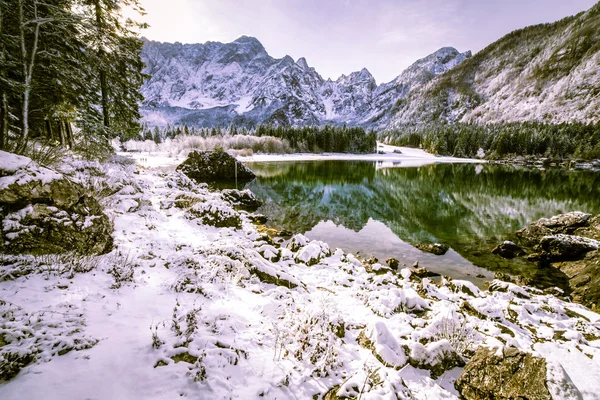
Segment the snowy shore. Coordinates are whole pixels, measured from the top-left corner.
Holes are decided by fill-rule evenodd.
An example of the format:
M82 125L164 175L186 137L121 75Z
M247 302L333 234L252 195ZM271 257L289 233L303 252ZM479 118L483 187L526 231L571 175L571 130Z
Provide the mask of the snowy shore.
M408 268L396 272L381 264L370 265L341 250L296 234L285 248L276 233L269 236L263 226L254 224L252 214L238 209L221 195L175 172L164 172L149 160L140 166L114 163L104 165L71 161L58 170L84 186L93 180L109 194L100 200L114 226L114 249L108 254L84 259L91 267L76 273L65 268L74 260L58 256L2 256L3 279L0 283L0 356L31 354L33 359L11 380L0 384L1 399L171 399L180 397L222 399L301 399L322 398L326 394L367 399L459 399L455 383L479 345L499 351L510 346L546 359L548 389L554 399L600 399L600 316L580 305L569 303L535 289L494 280L486 292L465 281L443 279L440 284L416 277Z
M245 163L262 162L325 161L374 161L386 166L401 167L415 167L433 164L450 163L487 163L487 160L461 158L442 156L437 156L420 149L392 146L378 143L378 153L366 154L331 153L314 154L310 153L278 154L255 154L251 156L237 156L237 159ZM123 152L119 155L133 157L141 166L152 167L174 168L186 159L182 156L170 156L166 153L155 152L127 153Z

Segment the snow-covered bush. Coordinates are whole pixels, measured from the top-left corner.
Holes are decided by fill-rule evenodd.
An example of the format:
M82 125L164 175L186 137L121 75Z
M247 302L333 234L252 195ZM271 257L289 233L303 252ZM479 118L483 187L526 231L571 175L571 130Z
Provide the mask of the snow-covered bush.
M438 319L436 319L431 325L429 329L436 342L445 338L458 354L467 355L470 351L474 351L476 335L475 329L469 325L465 316L454 311L449 314Z

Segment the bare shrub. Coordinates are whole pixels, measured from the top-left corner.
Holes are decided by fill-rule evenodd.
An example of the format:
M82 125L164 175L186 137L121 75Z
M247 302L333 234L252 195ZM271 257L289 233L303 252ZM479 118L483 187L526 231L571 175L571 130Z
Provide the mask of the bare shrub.
M115 289L122 287L123 284L127 282L133 282L134 273L137 266L129 252L127 255L125 255L119 253L110 256L109 263L112 267L108 271L109 274L113 276L115 282L110 288Z
M150 325L150 329L152 337L152 348L157 349L159 349L165 342L161 340L158 334L158 330L160 323L156 323L158 324L152 324Z
M131 140L122 144L127 151L144 152L151 152L156 151L168 153L171 156L185 156L192 151L211 151L221 148L225 150L244 151L237 154L247 156L256 153L263 153L284 154L292 152L288 141L273 137L268 136L236 135L215 136L205 137L189 135L180 135L175 138L164 142L158 145L152 141L137 141Z
M31 142L26 145L20 153L24 156L29 157L38 164L47 167L52 167L58 165L63 160L65 148L54 144L41 142L35 142Z
M435 321L432 325L432 333L435 340L446 339L458 354L465 356L474 348L476 332L474 328L468 325L466 318L458 313L454 312Z
M73 252L59 254L48 254L36 256L20 256L0 255L0 266L2 266L2 273L0 273L0 282L17 279L22 276L33 274L44 274L46 280L53 276L65 276L70 279L74 277L76 273L87 273L95 269L104 262L104 256L88 256Z
M272 331L275 337L275 360L285 357L292 357L299 361L307 361L315 367L313 373L317 376L328 376L331 371L340 366L339 359L340 344L344 329L344 324L336 314L335 305L332 299L322 297L311 303L307 304L298 304L292 299L281 316L278 323L274 324Z

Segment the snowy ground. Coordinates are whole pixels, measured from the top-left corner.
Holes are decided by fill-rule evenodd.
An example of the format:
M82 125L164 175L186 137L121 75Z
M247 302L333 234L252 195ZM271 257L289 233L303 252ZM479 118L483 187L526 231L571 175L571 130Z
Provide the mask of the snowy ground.
M218 194L176 173L157 168L112 164L94 166L105 173L104 182L115 193L101 200L115 224L115 249L107 255L82 259L58 257L1 256L0 303L0 356L31 354L34 360L13 379L0 385L0 399L172 399L181 397L207 399L320 399L328 390L339 385L338 394L366 399L458 399L453 384L462 371L461 362L481 344L493 347L511 345L548 358L550 384L556 399L566 398L565 387L577 387L584 399L600 399L600 316L582 307L533 290L494 280L491 291L481 291L469 282L445 279L438 285L426 279L416 279L408 269L397 272L379 264L368 266L353 256L297 234L285 249L267 237L250 219L251 214L235 210ZM83 165L65 167L75 181L89 179ZM88 266L73 273L64 268L75 260ZM234 227L210 227L216 219L229 219ZM24 265L32 267L28 274L17 276Z

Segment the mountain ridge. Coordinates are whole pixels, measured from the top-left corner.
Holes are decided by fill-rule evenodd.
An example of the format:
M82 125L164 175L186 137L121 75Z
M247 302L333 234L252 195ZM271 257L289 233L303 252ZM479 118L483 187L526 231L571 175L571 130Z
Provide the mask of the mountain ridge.
M448 122L495 123L537 121L549 123L572 122L596 122L600 120L600 2L588 10L552 23L538 24L514 31L493 42L464 63L413 92L395 112L390 121L390 127L399 127L406 124L418 124L441 121Z
M231 124L251 126L261 123L281 125L347 124L377 129L391 129L434 122L498 123L534 121L547 123L600 121L600 2L588 10L552 23L539 24L512 31L473 55L468 51L462 53L451 47L444 47L416 61L391 81L379 84L366 68L335 79L324 79L302 56L296 60L287 55L280 59L271 57L257 38L243 36L230 43L208 42L201 44L162 43L146 40L142 57L149 67L144 71L151 76L142 89L145 98L142 109L145 120L151 124L186 124L206 127Z
M340 77L336 80L324 79L302 56L296 61L288 55L278 59L271 57L257 38L242 36L231 43L208 42L201 44L190 44L159 42L144 39L143 59L147 66L144 72L151 76L142 87L144 98L142 112L147 123L158 125L168 123L208 126L212 125L269 123L287 125L307 125L327 123L358 125L373 125L375 118L379 124L385 123L388 105L407 95L410 91L471 56L470 52L460 53L455 49L447 47L417 61L405 71L413 71L411 76L400 79L402 74L392 81L378 86L372 74L365 68Z

